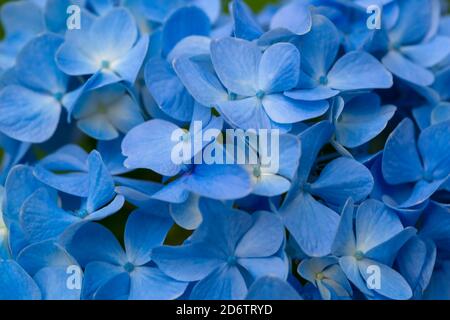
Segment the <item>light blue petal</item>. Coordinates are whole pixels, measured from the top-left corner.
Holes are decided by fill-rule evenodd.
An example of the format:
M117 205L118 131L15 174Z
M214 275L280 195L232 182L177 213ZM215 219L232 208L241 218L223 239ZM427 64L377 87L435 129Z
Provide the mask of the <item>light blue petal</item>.
M239 38L251 41L258 39L263 33L263 30L254 16L251 10L246 3L241 0L234 0L231 4L231 10L232 16L234 23L234 35Z
M79 228L67 245L67 249L71 255L73 255L80 265L85 266L90 262L99 261L107 262L116 265L124 264L126 261L125 253L117 240L109 230L102 226L96 223L86 223Z
M407 282L399 273L383 264L368 259L364 259L358 262L358 266L362 276L364 277L366 281L370 278L371 273L367 271L370 266L378 266L380 269L380 288L372 289L377 293L394 300L408 300L412 295L412 290Z
M219 102L218 105L220 111L228 122L233 125L243 129L253 129L257 130L262 129L272 129L272 123L270 119L262 105L261 100L255 97L239 100Z
M284 229L280 218L272 213L260 211L262 212L253 213L254 223L250 230L244 235L237 246L235 253L237 257L248 258L254 258L265 257L273 255L279 250L284 240Z
M259 90L263 90L267 94L291 90L297 85L300 74L300 54L296 47L289 43L278 43L270 47L264 52L259 65L259 74L258 78Z
M31 242L37 242L51 239L55 239L61 235L69 226L81 220L73 215L59 208L56 202L55 196L47 190L42 188L33 193L23 204L21 208L21 224Z
M303 3L303 1L295 0L281 7L281 9L277 11L273 17L270 25L270 29L283 28L288 30L296 34L301 35L305 34L311 30L312 24L312 20L311 13L307 4Z
M208 36L211 29L211 24L209 19L205 12L197 7L193 6L187 6L179 9L172 13L166 20L163 26L162 32L163 42L163 47L162 52L164 56L168 55L178 42L184 38L194 35L203 36Z
M290 91L284 93L287 97L298 100L309 101L315 101L328 99L333 97L339 94L340 92L325 86L320 85L316 87L311 89L302 89Z
M133 85L137 78L146 56L149 44L149 38L146 36L142 36L140 40L136 44L126 55L119 59L114 62L113 70L116 74L120 75L121 79L125 81L128 84Z
M261 51L256 44L244 40L233 38L223 38L223 39L211 41L211 56L213 64L219 78L228 90L236 94L249 97L256 95L258 89L258 70L262 55Z
M57 50L64 40L56 35L48 34L38 37L29 42L20 53L17 58L15 69L21 83L27 87L39 91L43 91L54 94L59 93L65 93L68 81L68 77L58 69L54 58Z
M183 294L188 284L184 282L177 281L167 276L156 268L142 267L138 267L130 276L131 281L130 284L130 293L129 300L172 300L177 298Z
M345 107L344 111L341 115L336 124L336 137L339 142L345 146L351 148L357 147L373 139L385 129L389 121L394 115L396 111L396 107L391 105L380 107L380 99L375 95L368 94L359 96L351 100Z
M0 298L3 300L37 300L41 298L41 294L39 288L31 277L21 268L19 264L12 260L2 260L0 263L0 271L2 275L0 278L0 284L2 288L0 292Z
M410 239L415 236L417 230L411 227L408 227L390 239L367 252L366 255L367 258L372 259L391 267L401 247Z
M348 199L342 211L340 221L332 247L332 253L337 256L349 256L353 255L356 251L356 242L353 228L354 214L354 202L352 199Z
M402 79L417 85L422 86L427 86L431 85L434 81L434 76L432 72L417 64L409 60L397 52L391 50L382 60L383 63L389 71L390 71L396 76Z
M205 244L191 244L178 247L171 247L167 246L154 248L152 254L152 259L164 273L173 278L182 281L195 281L203 279L216 269L225 264L225 261L218 256L216 250ZM183 268L179 268L182 264Z
M228 200L242 198L248 195L251 191L251 181L248 172L242 167L238 165L210 164L212 165L202 164L200 165L196 165L193 173L187 177L185 183L188 190L201 196L221 200ZM233 188L229 188L229 186L233 186Z
M253 283L249 289L246 299L249 300L302 300L302 299L298 292L287 282L275 277L269 276L258 279Z
M336 27L329 19L324 16L318 15L313 15L313 26L312 30L301 38L299 42L299 47L302 57L302 68L307 75L316 81L319 81L321 76L326 76L331 67L335 61L339 47L339 33Z
M113 198L115 194L114 189L114 182L100 155L97 151L92 151L88 157L89 173L89 193L87 201L86 208L90 213L94 211L107 204Z
M180 170L180 166L174 163L171 158L172 152L178 141L172 141L171 137L174 132L179 129L177 126L167 121L155 119L140 125L131 130L124 138L122 144L122 152L127 158L125 162L125 167L130 168L146 168L157 172L166 176L175 176Z
M184 87L183 84L177 76L169 63L162 59L158 58L150 59L145 68L145 79L147 87L160 108L169 116L181 121L190 121L192 117L194 103L192 98L189 93Z
M21 141L35 143L39 143L47 141L55 132L60 119L61 109L60 103L53 97L48 95L32 91L22 87L13 85L5 88L0 92L0 103L2 106L2 111L0 115L0 131L14 139Z
M142 265L150 261L151 257L151 251L154 247L162 245L167 234L173 223L170 218L163 218L141 211L136 211L129 216L125 229L125 245L127 256L130 262L136 265Z
M169 208L171 216L177 224L185 229L190 230L194 230L198 228L202 221L202 215L199 209L199 196L192 194L190 194L188 199L184 203L176 204L175 203L171 204Z
M417 45L402 47L400 52L415 63L427 68L433 66L437 64L446 58L450 53L450 37L436 36L429 42Z
M274 174L263 174L258 178L254 180L254 184L252 194L263 196L271 197L276 196L282 194L286 192L290 189L291 185L289 180L281 176Z
M67 267L45 267L37 272L34 279L41 290L42 294L42 299L47 300L80 300L81 289L71 288L67 286L69 274L67 272Z
M393 237L402 231L403 227L397 215L382 203L376 200L370 199L361 204L357 211L356 220L356 237L357 249L364 253L374 248Z
M400 251L397 257L397 263L399 271L409 283L414 294L414 298L421 298L431 279L436 258L436 248L433 242L427 239L422 239L419 237L414 237L408 241Z
M339 215L330 209L314 199L311 195L300 191L294 199L284 204L280 209L280 213L288 230L305 253L310 256L321 257L330 253L332 244L339 222Z
M415 140L415 131L413 122L409 119L405 118L390 135L386 143L383 155L382 169L385 180L391 184L399 184L407 182L413 182L421 179L423 171Z
M295 123L315 118L321 116L328 110L329 106L328 102L326 100L318 101L303 101L291 99L281 94L272 94L265 97L262 102L264 109L272 120L278 123Z
M425 174L425 178L435 180L447 178L450 174L450 121L446 121L429 127L422 131L418 141L418 145L423 161Z
M288 263L279 256L270 256L272 257L252 258L239 258L237 261L240 266L246 269L254 280L266 276L272 276L277 277L281 279L286 279L288 275L289 271Z
M230 300L243 299L247 293L247 289L244 278L236 267L223 266L222 268L218 268L195 286L191 292L190 299L197 300Z
M364 52L353 51L348 53L338 60L328 74L328 86L334 89L345 91L354 90L390 88L393 84L393 80L392 76L379 61L369 54Z
M203 65L206 63L198 60L198 62L186 57L178 58L174 63L174 68L178 76L191 95L200 103L205 106L210 107L216 106L220 102L228 100L228 95L212 69L209 65Z
M373 177L368 169L363 165L352 159L341 157L329 163L323 170L320 176L311 186L311 192L315 195L317 195L329 202L336 205L342 205L350 197L356 201L359 201L364 199L371 193L374 183Z

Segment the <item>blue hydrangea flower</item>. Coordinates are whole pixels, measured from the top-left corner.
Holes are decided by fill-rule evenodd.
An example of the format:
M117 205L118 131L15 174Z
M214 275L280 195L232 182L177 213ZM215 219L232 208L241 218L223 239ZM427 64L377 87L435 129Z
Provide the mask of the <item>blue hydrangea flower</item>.
M391 267L399 250L417 231L413 228L404 228L396 214L381 203L375 200L368 200L359 205L355 218L353 201L349 200L343 210L337 232L332 249L332 253L339 258L339 264L349 280L369 299L379 299L380 296L391 299L409 299L412 295L412 291L407 281L396 271ZM379 271L379 285L374 284L371 288L370 277L373 273L372 269Z
M338 263L338 259L334 257L326 257L324 258L315 258L303 260L299 266L298 271L301 276L306 279L315 286L316 286L319 291L323 300L348 299L351 297L353 292L351 286L344 273L341 269Z
M400 205L403 209L423 203L448 180L450 174L449 151L450 127L449 122L443 122L430 127L421 132L418 139L416 141L414 123L409 119L404 119L390 136L386 144L383 155L382 168L383 175L388 184L395 185L406 183L413 183L414 187L408 199Z
M159 299L174 299L182 295L188 284L184 282L172 279L156 268L152 262L154 258L154 248L162 244L167 233L172 225L171 219L164 218L141 211L136 211L129 216L125 230L125 251L112 233L107 229L99 224L91 223L82 226L74 235L68 245L68 250L85 269L85 277L82 295L83 299L125 299L136 300Z
M430 86L434 81L434 77L432 72L427 69L437 64L447 57L450 52L450 38L436 35L438 21L436 21L436 11L439 12L439 3L436 7L437 2L424 0L417 1L397 0L398 10L398 17L394 26L389 30L387 35L389 52L382 59L383 63L393 74L402 79L420 86Z
M288 97L299 100L315 101L330 98L337 95L341 92L370 89L390 88L393 83L392 76L376 58L364 51L353 51L347 53L336 61L340 45L340 38L337 29L331 21L323 16L318 15L313 17L313 27L311 31L298 40L298 47L302 57L302 72L297 90L292 91L285 94Z
M120 85L111 85L88 93L81 97L73 111L73 117L78 120L77 125L81 131L94 138L100 140L113 140L119 137L120 133L126 133L134 127L143 122L144 118L136 101L129 95L127 95L124 87Z
M175 247L166 246L153 249L153 256L154 260L161 270L170 276L181 281L198 281L190 294L190 299L244 299L248 291L248 284L261 276L272 275L282 278L286 278L287 266L284 259L284 255L281 251L284 241L284 234L281 222L276 216L267 212L258 212L251 216L244 212L229 208L218 202L209 200L201 203L203 221L201 225L183 246ZM178 267L183 264L183 268Z
M84 86L85 90L92 89L123 81L131 85L135 82L147 52L148 44L148 37L139 35L138 28L132 15L124 8L111 9L107 14L96 19L79 30L66 31L65 40L56 53L56 62L59 68L68 75L75 76L90 75L89 81Z
M351 197L358 201L364 200L373 188L373 178L368 169L357 161L345 157L341 157L331 162L324 168L319 176L315 175L313 170L317 156L322 148L330 139L333 133L332 125L325 121L317 124L301 133L299 137L302 142L302 153L296 178L282 205L278 210L287 228L306 255L318 257L330 254L332 242L338 225L339 216L334 210L315 199L313 195L321 198L332 206L338 207L344 204L347 198Z
M0 14L2 23L5 33L5 37L0 43L0 74L15 65L17 55L24 46L37 35L45 30L44 15L41 9L34 3L27 1L17 1L13 2L7 3L1 7Z
M260 278L251 285L248 292L246 299L249 300L303 300L297 291L288 283L279 278L271 276L266 276Z
M205 127L195 128L195 121L191 126L191 130L185 131L170 122L155 119L138 126L129 132L122 143L122 152L126 156L125 165L129 168L147 168L169 178L164 187L155 194L152 198L175 203L184 203L188 198L190 192L207 197L222 200L229 200L243 197L251 193L251 185L249 173L240 165L220 163L207 164L203 161L197 165L195 158L197 154L202 154L205 149L197 150L195 135L200 134L196 130L217 129L222 127L222 118L212 117ZM183 149L192 151L181 155L182 162L176 164L173 160L173 152L180 149L180 142L182 146L187 145ZM214 141L207 143L200 141L200 145L206 148L211 144L213 149L222 150ZM178 139L174 139L174 133L182 133ZM219 175L222 179L215 179ZM233 185L232 189L227 187Z
M64 40L52 34L47 34L38 37L29 42L17 58L15 69L18 83L4 87L0 92L0 101L3 111L0 116L0 131L12 138L23 142L40 143L49 139L55 132L59 122L63 106L70 109L77 92L68 93L68 87L69 77L59 70L54 60L55 53Z

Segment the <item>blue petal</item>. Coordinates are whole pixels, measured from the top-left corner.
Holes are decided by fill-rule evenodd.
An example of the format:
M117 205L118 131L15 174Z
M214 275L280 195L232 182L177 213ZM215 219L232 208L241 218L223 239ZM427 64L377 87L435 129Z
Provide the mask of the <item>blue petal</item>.
M320 176L311 186L311 191L312 193L321 197L332 204L339 205L344 203L350 197L357 202L364 199L371 193L374 183L373 178L369 170L363 165L352 159L341 157L329 163L323 170Z
M295 198L283 204L280 209L280 213L283 217L284 222L287 228L301 248L308 255L317 257L324 256L330 253L332 244L339 222L339 215L332 210L317 201L309 194L300 191Z
M220 102L228 100L228 95L219 80L209 66L203 66L201 61L197 62L187 57L177 59L174 63L174 68L179 78L189 92L196 100L198 102L207 107L214 107Z
M370 266L378 266L380 269L380 288L372 289L377 292L377 293L394 300L408 300L412 295L412 291L408 283L399 273L383 264L368 259L364 259L358 262L358 266L362 276L364 277L366 281L370 278L371 273L366 272Z
M255 18L250 8L241 0L234 0L231 4L231 11L234 23L234 33L237 38L239 38L251 41L258 39L263 33L263 29Z
M177 247L158 247L152 250L152 259L164 273L175 279L182 281L194 281L201 280L216 269L225 264L225 261L219 256L216 250L205 244L191 244ZM183 268L179 268L182 264Z
M166 176L175 176L180 170L180 165L175 164L172 160L172 152L178 141L172 141L172 136L175 131L180 129L175 125L167 121L155 119L138 126L131 130L124 138L122 144L122 152L127 158L125 162L125 167L130 168L146 168L157 172Z
M42 299L47 300L80 300L81 289L71 288L67 287L68 278L67 267L46 267L37 272L34 278L37 284L40 288L42 293ZM80 281L81 284L81 278Z
M319 81L320 77L325 76L328 72L335 61L339 47L339 32L332 22L325 17L320 15L315 15L313 18L313 26L312 30L300 39L299 46L302 57L302 68L306 74L316 81Z
M158 105L165 113L171 117L181 121L190 121L192 117L194 102L188 91L184 88L183 84L177 76L169 63L162 59L158 58L150 59L145 68L145 80L148 88Z
M191 294L190 299L197 300L230 300L243 299L247 293L247 289L244 278L236 267L223 266L225 267L218 268L195 286Z
M61 235L69 226L81 220L70 213L63 210L58 207L54 195L45 189L39 189L29 197L23 204L21 211L21 224L31 242L37 242L51 239L55 239Z
M259 89L264 91L266 94L287 91L293 88L297 85L300 74L300 54L296 47L289 43L278 43L268 48L264 53L261 59L259 67L259 78L258 76Z
M167 234L173 223L170 218L161 218L155 215L141 211L136 211L129 216L125 229L125 245L127 256L130 262L136 265L142 265L150 261L151 250L155 247L162 245Z
M339 94L340 92L332 89L325 86L318 86L311 89L302 89L290 91L284 93L287 97L298 100L309 101L315 101L328 99L333 97Z
M214 40L211 44L211 56L213 64L219 78L228 90L236 94L249 97L256 95L258 88L258 70L262 55L261 51L256 44L244 40L233 38L224 38L219 40Z
M375 95L362 95L353 99L346 105L344 110L336 124L336 139L345 146L351 148L358 147L374 138L385 129L389 121L394 115L396 111L396 107L391 105L381 107L379 98Z
M177 10L170 15L165 22L162 30L163 34L163 50L162 52L164 56L168 55L178 42L184 38L194 35L208 36L210 32L211 26L210 20L203 10L193 6L186 6L188 7L183 7Z
M281 94L272 94L265 97L262 102L264 109L272 120L278 123L294 123L316 118L324 114L328 110L329 106L328 102L326 100L318 101L303 101L291 99Z
M187 283L174 280L167 276L156 268L143 267L139 267L131 274L130 291L129 300L172 300L177 298L183 294L187 287Z
M423 170L416 145L414 123L406 117L390 135L386 143L383 155L382 169L385 180L391 184L399 184L407 182L413 182L421 179Z
M352 256L356 251L356 242L354 233L353 229L354 213L354 203L352 199L349 199L346 203L342 211L340 220L339 224L333 244L332 249L332 253L337 256Z
M357 249L364 253L374 248L393 237L402 231L403 227L398 217L394 212L390 210L382 203L378 201L370 199L361 204L357 211L356 220L356 235Z
M203 164L199 165L196 165L193 173L186 179L185 183L188 190L199 195L213 199L224 200L243 198L251 192L251 183L250 178L246 170L242 167L238 165L210 164L212 165ZM220 180L216 178L220 176ZM229 188L229 186L233 186L233 188Z
M194 230L198 228L202 221L202 215L199 209L199 196L190 194L188 199L184 203L176 204L170 204L170 213L172 217L177 224L185 229L190 230Z
M433 242L427 239L422 239L419 237L414 237L406 243L404 247L401 249L397 258L397 263L400 273L403 275L410 285L414 294L414 298L421 298L430 281L435 263L436 257L436 248Z
M446 58L450 53L450 38L441 36L436 36L429 42L417 45L402 47L400 51L401 53L414 62L426 68L431 67L437 64Z
M284 240L284 229L280 218L272 213L264 212L253 213L254 223L250 230L245 234L238 244L235 252L237 257L248 258L255 258L271 256L279 250Z
M382 60L382 61L386 68L399 78L420 86L427 86L431 85L434 81L434 77L433 73L421 66L409 60L397 52L391 50Z
M27 44L18 56L15 68L19 77L19 81L28 88L38 91L43 91L54 94L59 93L65 93L68 81L68 77L58 69L54 59L57 50L64 40L59 37L51 34L47 34L36 38Z
M92 151L88 157L89 173L89 193L87 201L86 208L90 213L94 211L107 204L113 198L115 194L114 189L114 182L100 155L97 151Z
M55 132L60 119L61 109L60 103L52 96L28 90L23 87L13 85L5 88L0 92L0 103L2 106L2 112L0 116L0 131L13 138L20 141L35 143L39 143L47 141Z
M5 300L37 300L41 298L41 294L38 287L34 281L15 261L11 260L4 260L0 262L0 271L2 275L0 278L0 286L3 288L0 292L0 299Z
M328 74L328 86L334 89L345 91L354 90L390 88L393 84L393 80L392 76L379 61L369 54L364 52L353 51L353 52L348 53L338 60Z
M301 35L305 34L311 30L312 24L312 17L311 13L307 4L303 3L303 1L295 0L281 7L281 9L277 11L273 17L270 25L270 29L283 28L288 30L296 34Z
M218 106L221 112L229 123L245 130L248 129L272 129L272 123L264 108L262 106L261 100L255 97L239 100L219 102Z
M89 263L95 261L102 261L117 265L126 262L125 254L118 241L110 231L101 225L94 223L86 223L77 230L67 246L69 253L73 255L82 266L85 266Z
M296 290L285 281L275 277L267 276L255 281L249 289L246 299L249 300L302 300L301 296L300 296Z
M447 178L450 174L450 121L446 121L429 127L421 132L418 142L418 146L422 156L426 180L431 178L435 180Z

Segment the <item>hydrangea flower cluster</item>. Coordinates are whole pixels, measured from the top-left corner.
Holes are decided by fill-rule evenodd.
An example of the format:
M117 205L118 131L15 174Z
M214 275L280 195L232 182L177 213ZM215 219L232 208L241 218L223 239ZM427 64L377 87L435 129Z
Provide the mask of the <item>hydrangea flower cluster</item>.
M19 0L3 5L0 12L6 35L0 43L0 145L2 149L0 235L0 299L324 299L450 299L450 20L444 0L292 0L269 6L257 14L242 0L223 3L219 0ZM244 132L241 141L250 151L241 163L223 132ZM254 143L253 137L261 138L266 131L279 143ZM268 154L277 156L276 166L264 160ZM200 156L210 154L218 161L208 162ZM256 163L250 163L251 155L256 155Z

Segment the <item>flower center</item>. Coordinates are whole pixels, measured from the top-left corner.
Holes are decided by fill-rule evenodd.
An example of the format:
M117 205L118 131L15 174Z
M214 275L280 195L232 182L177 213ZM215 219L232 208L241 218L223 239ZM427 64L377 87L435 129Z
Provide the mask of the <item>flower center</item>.
M324 279L325 277L325 275L321 272L315 274L317 275L315 276L316 280L320 281Z
M258 178L261 177L261 170L260 166L256 166L254 167L253 168L253 175Z
M236 100L237 98L237 94L236 94L232 92L230 92L228 96L229 100L232 101Z
M227 262L228 264L233 266L237 264L237 258L234 256L229 256Z
M328 84L328 80L327 76L321 76L319 79L319 83L322 85L326 85Z
M364 259L364 254L363 252L358 250L359 251L356 251L354 255L355 259L359 261L363 259Z
M265 97L266 93L262 90L260 90L256 93L256 97L261 100Z
M55 101L56 100L59 102L61 102L64 96L65 95L61 92L58 92L54 94Z
M109 69L110 67L110 62L106 60L103 60L101 63L101 69Z
M126 270L124 271L128 271L126 272L131 273L135 268L135 267L132 263L128 262L122 267Z

